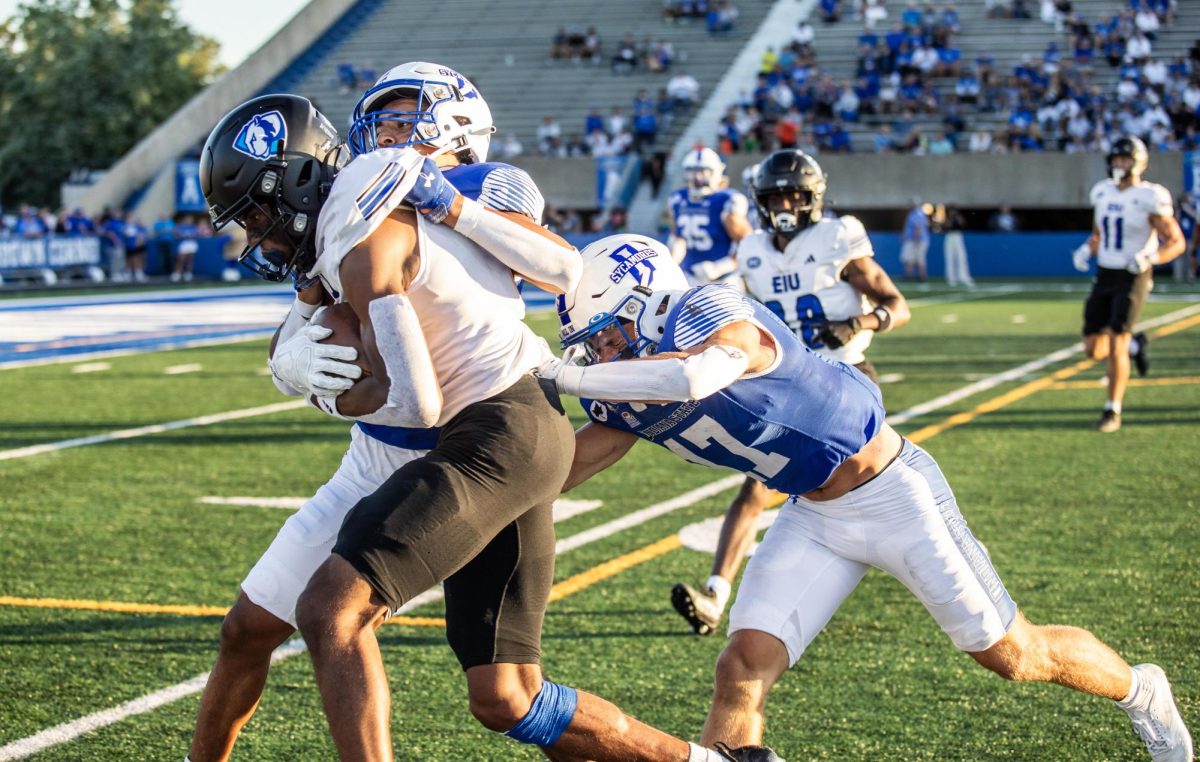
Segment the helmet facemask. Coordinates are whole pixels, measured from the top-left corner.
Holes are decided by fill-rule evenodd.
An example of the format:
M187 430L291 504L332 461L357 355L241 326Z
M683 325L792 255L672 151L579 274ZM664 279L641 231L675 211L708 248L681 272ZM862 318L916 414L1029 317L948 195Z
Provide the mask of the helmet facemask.
M316 264L315 234L318 211L332 184L331 169L341 166L341 147L337 147L319 161L305 154L287 154L281 145L275 156L268 160L246 193L238 202L223 210L210 209L214 230L219 231L231 222L247 231L247 242L237 261L266 281L282 282L296 273L307 273ZM290 251L269 247L273 243L285 242ZM267 224L247 227L257 219L263 219Z
M435 155L448 152L455 155L464 163L484 162L494 128L486 103L469 82L451 70L431 64L413 63L399 66L388 72L359 99L352 116L348 142L352 155L358 156L380 148L379 131L384 124L397 124L407 127L404 139L381 147L398 148L427 144L437 147ZM385 108L398 99L412 99L412 108L400 110ZM421 77L424 72L439 73L440 77Z
M795 236L812 225L821 213L812 190L803 188L785 188L781 189L768 189L755 194L755 203L763 226L772 233L790 241ZM775 199L791 198L790 208L783 208Z
M1141 179L1148 167L1149 156L1145 144L1137 137L1125 137L1117 140L1108 153L1106 160L1109 176L1113 180L1120 183L1129 178L1133 183ZM1130 161L1129 169L1114 166L1114 159L1120 157L1127 157Z

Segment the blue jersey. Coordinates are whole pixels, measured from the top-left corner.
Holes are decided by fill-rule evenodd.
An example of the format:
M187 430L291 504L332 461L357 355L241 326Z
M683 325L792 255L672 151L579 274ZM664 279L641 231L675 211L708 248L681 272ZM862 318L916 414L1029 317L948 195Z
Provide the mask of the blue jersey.
M823 485L838 466L863 448L882 428L885 416L879 389L855 368L814 354L764 306L723 285L709 285L688 290L670 311L658 352L684 350L697 345L725 325L743 320L754 322L773 335L778 353L776 364L766 373L737 381L703 400L657 405L581 400L593 422L629 432L666 448L690 462L734 470L749 475L773 489L789 494L802 494Z
M685 187L676 191L671 196L670 205L674 221L673 234L687 242L686 253L681 266L685 272L691 272L693 266L699 262L721 260L732 254L733 242L726 231L722 218L728 211L745 215L747 202L742 194L729 189L715 191L695 201L690 199Z
M444 176L462 195L496 210L522 212L540 223L545 201L537 187L526 172L510 165L494 162L462 165L442 169ZM436 446L440 431L436 428L422 429L379 425L359 421L356 425L368 436L393 446L409 449L431 449Z

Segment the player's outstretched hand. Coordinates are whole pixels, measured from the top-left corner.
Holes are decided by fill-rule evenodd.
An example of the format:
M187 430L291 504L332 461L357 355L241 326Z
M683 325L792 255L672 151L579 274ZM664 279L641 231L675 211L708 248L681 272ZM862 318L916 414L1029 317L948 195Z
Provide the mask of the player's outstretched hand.
M425 157L415 184L405 197L405 202L415 208L431 222L440 223L446 218L456 195L457 191L444 176L434 161Z
M362 369L351 362L357 358L357 351L351 347L318 343L333 331L325 326L309 325L299 331L287 341L279 345L269 363L272 372L277 378L298 391L323 397L333 397L350 388L362 374Z
M847 320L831 321L822 324L818 330L817 339L831 349L837 349L849 342L860 329L859 321L854 317Z
M1088 272L1090 268L1091 250L1086 242L1072 252L1072 257L1073 265L1078 272Z

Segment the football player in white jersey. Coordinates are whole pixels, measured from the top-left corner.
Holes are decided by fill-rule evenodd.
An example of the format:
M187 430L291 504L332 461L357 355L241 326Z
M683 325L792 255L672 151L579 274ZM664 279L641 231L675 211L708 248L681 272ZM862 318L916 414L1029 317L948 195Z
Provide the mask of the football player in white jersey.
M739 248L738 271L745 280L746 290L791 328L807 347L828 358L851 364L878 384L875 368L864 356L874 334L900 327L911 319L907 302L887 274L874 262L872 245L861 222L853 216L834 217L823 213L827 179L816 160L798 149L784 149L771 154L754 170L751 194L757 210L761 229L744 239ZM680 582L671 592L672 604L699 635L715 632L730 596L732 582L756 534L758 516L779 497L759 481L748 477L727 512L722 527L710 577L702 590Z
M403 604L438 582L444 583L448 640L466 673L471 711L482 724L520 742L553 749L554 758L719 760L727 758L641 724L607 701L543 678L540 667L540 630L552 579L555 546L551 507L569 467L573 440L570 424L552 386L531 374L553 356L527 326L514 275L561 293L578 279L579 253L524 214L493 210L459 192L447 176L482 174L481 192L526 193L519 183L489 186L485 162L492 121L477 90L458 73L433 63L395 66L359 100L349 142L356 159L339 171L315 222L287 205L277 191L312 158L296 154L241 178L250 185L238 208L213 210L240 221L271 274L303 273L353 309L360 322L367 371L349 390L308 389L315 350L311 326L277 348L272 368L279 381L307 392L322 411L373 426L441 429L430 453L411 459L347 512L328 556L314 572L295 604L295 620L309 647L335 745L343 759L391 759L390 696L374 630ZM210 140L231 142L235 128L220 124ZM283 130L267 143L287 148Z
M677 190L670 196L671 230L669 245L673 255L694 285L712 282L728 282L738 285L735 253L739 241L752 232L748 217L749 206L746 196L736 190L726 187L725 166L716 152L709 148L698 148L688 152L682 163L686 186Z
M202 697L189 757L196 762L228 758L238 734L255 709L262 692L274 648L296 632L296 601L318 565L329 555L346 512L408 462L424 455L436 445L439 429L371 425L360 421L352 429L351 443L336 472L325 485L288 520L241 585L237 601L222 623L220 652ZM288 218L317 219L345 155L336 131L308 100L292 95L272 95L252 100L231 112L214 131L204 150L202 185L219 228L244 216L250 205L264 206L258 183L268 177L274 202ZM290 383L273 374L275 385L287 396L308 395L311 401L334 396L351 386L361 373L353 349L318 342L331 331L311 324L321 306L332 301L320 282L297 274L297 297L271 344L271 369L292 379ZM449 152L439 159L461 193L494 209L518 213L539 221L544 203L532 180L522 171L507 165L478 162ZM242 255L246 266L272 281L284 278L286 263L277 248L248 245ZM314 255L313 227L287 228L294 253L309 257ZM285 156L273 157L272 143L279 138L286 142ZM478 121L491 122L475 103L465 108Z
M1129 378L1131 354L1141 376L1148 369L1145 334L1132 335L1132 330L1151 287L1153 266L1169 262L1183 252L1186 244L1174 215L1171 193L1163 186L1143 180L1149 159L1147 150L1140 138L1129 136L1115 141L1107 156L1110 177L1096 184L1089 195L1095 211L1092 236L1073 253L1074 266L1085 273L1093 256L1097 259L1097 273L1084 308L1083 338L1086 353L1092 360L1108 360L1107 400L1096 428L1102 432L1114 432L1121 427L1122 404Z

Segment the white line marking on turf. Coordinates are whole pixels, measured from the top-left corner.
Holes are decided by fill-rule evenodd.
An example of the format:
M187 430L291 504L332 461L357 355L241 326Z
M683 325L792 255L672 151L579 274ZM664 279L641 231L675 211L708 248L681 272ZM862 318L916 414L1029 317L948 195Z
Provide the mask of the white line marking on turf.
M880 376L879 380L881 384L885 384L898 383L904 380L906 376L902 373L888 373Z
M204 426L228 421L297 409L305 407L307 403L301 399L285 402L164 423L114 431L108 433L13 449L0 451L0 460L6 460L32 456L65 449L132 438L195 426Z
M94 713L70 722L59 725L0 747L0 762L20 759L72 740L85 733L115 724L133 716L144 713L202 691L211 673L205 673L113 708ZM745 479L740 475L732 475L689 491L669 500L655 504L557 542L555 554L562 554L688 506L738 485ZM293 638L275 650L272 656L273 664L306 652L306 645L301 638ZM435 587L415 597L399 609L395 614L402 614L443 597L441 587Z
M203 370L203 365L199 363L190 363L186 364L176 365L164 368L163 373L166 375L179 375L197 372Z
M31 736L0 747L0 762L23 758L71 740L85 733L99 729L130 717L148 712L202 690L210 674L206 673L180 683L146 695L116 707L89 715L48 729ZM304 652L306 647L302 639L296 637L276 649L271 658L273 664Z
M197 499L198 503L210 505L221 505L245 507L263 507L279 509L297 510L310 498L302 497L259 497L237 496L226 497L212 496L204 496Z
M260 507L289 510L298 510L309 498L303 497L260 497L238 496L223 497L217 496L204 496L197 499L198 504L246 507ZM553 517L556 523L587 513L602 506L603 500L580 500L561 498L554 502Z
M17 360L0 362L0 370L69 363L87 359L113 358L158 351L165 351L188 348L198 348L256 341L273 336L274 329L263 329L220 338L172 341L157 345L152 348L131 348L80 353L25 360Z
M1082 343L1077 343L1070 346L1006 371L990 376L929 401L914 406L900 413L888 416L887 423L897 426L915 418L948 406L980 392L988 390L1008 381L1018 380L1043 368L1071 357L1082 352ZM1141 322L1136 326L1137 330L1149 330L1200 313L1200 305L1181 309L1153 319Z
M87 373L106 371L111 368L111 364L107 362L93 362L89 363L82 363L71 368L72 373L80 374Z
M1021 314L1013 314L1010 321L1014 324L1024 324L1028 321L1025 316Z

